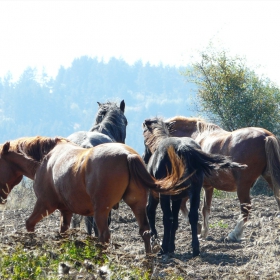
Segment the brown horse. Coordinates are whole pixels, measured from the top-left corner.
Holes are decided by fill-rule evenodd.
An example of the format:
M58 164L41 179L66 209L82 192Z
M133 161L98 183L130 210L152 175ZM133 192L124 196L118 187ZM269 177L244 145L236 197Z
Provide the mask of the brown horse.
M13 140L10 143L10 151L20 152L21 151L26 154L30 157L35 161L40 161L62 138L53 138L38 136L33 137L24 137ZM0 192L0 203L5 203L7 196L16 185L22 180L24 173L20 171L16 167L12 168L8 165L1 164L1 171ZM0 145L0 149L2 149L3 145ZM27 175L26 176L32 179L34 179ZM28 170L24 170L28 173ZM4 186L2 182L5 182ZM0 158L2 164L3 162Z
M0 195L4 201L11 189L14 179L24 175L34 180L34 189L37 199L33 212L26 222L27 231L33 232L37 223L44 217L59 209L61 213L60 231L64 232L69 228L71 219L73 213L84 215L94 215L99 234L99 240L103 243L109 243L110 234L107 221L110 210L122 199L129 205L133 212L139 225L139 232L144 241L146 253L151 253L149 226L146 214L147 193L150 188L157 192L174 194L180 191L181 180L179 178L184 170L185 166L178 166L166 180L156 180L149 174L141 157L131 148L125 144L115 143L102 144L90 149L84 149L65 139L56 138L49 141L53 144L48 154L42 157L38 157L37 151L48 151L42 147L34 150L36 157L30 149L28 155L23 148L18 151L10 148L10 142L5 143L1 148L0 169Z
M245 169L238 169L230 170L226 173L220 171L204 179L204 188L205 192L202 210L203 220L201 235L203 237L207 236L209 227L208 222L210 211L213 192L214 188L225 191L232 192L236 191L240 202L242 216L239 220L234 230L228 235L228 239L234 241L238 241L242 238L244 227L251 209L250 189L255 183L259 176L263 176L267 181L273 190L279 209L280 207L279 191L280 187L280 151L279 140L270 132L262 128L250 127L239 129L232 132L226 131L214 124L209 123L197 118L189 118L178 116L165 120L169 126L171 135L179 137L190 137L196 140L200 145L204 152L219 154L230 156L233 161L243 163L249 167Z

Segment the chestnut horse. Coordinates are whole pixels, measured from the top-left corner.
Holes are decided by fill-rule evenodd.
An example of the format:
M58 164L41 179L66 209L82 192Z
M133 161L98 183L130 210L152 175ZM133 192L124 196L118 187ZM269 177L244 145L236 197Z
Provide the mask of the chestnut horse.
M111 142L125 143L126 133L127 120L124 114L125 108L125 103L123 99L119 106L114 102L109 102L103 103L97 102L99 106L94 126L88 131L79 131L74 133L66 138L84 148L91 148L104 143L113 143ZM92 233L92 229L93 227L96 236L98 236L98 232L92 216L85 217L85 223L87 232L90 236ZM72 218L71 225L75 228L80 226L80 223L83 217L79 215L74 214ZM108 222L109 225L111 221L111 213L110 211ZM119 207L117 204L115 208Z
M231 157L233 161L240 162L245 164L249 167L243 170L239 169L233 170L227 173L219 172L205 178L203 185L205 192L202 210L203 220L201 236L206 237L208 233L209 225L208 223L213 192L214 188L224 191L233 192L237 191L241 209L241 217L237 222L235 229L228 234L228 239L234 241L239 241L243 236L244 227L251 209L250 190L260 175L263 176L273 190L279 209L280 207L279 191L280 187L280 150L279 141L274 134L263 128L253 127L242 128L231 132L225 130L214 124L208 123L198 118L189 118L178 116L166 120L166 124L170 126L170 132L172 136L183 137L187 136L196 140L200 145L203 151L210 153L216 153Z
M158 179L166 178L174 167L171 159L178 156L185 164L185 171L181 178L183 182L182 185L187 188L177 195L170 195L160 194L160 202L163 213L164 237L163 235L162 248L160 254L173 253L175 250L175 237L178 226L178 216L182 200L186 197L190 198L190 207L189 218L192 234L192 240L193 256L199 255L199 242L197 234L198 212L200 201L200 194L203 182L204 175L209 176L212 172L220 169L235 168L245 168L246 166L233 162L227 157L220 155L208 154L202 151L198 143L188 137L179 138L177 137L171 137L167 126L161 118L146 119L143 124L143 131L145 147L145 152L143 156L144 160L151 175ZM147 209L147 213L151 229L151 235L157 237L157 232L155 228L155 216L156 208L159 202L159 194L152 191L149 194ZM172 201L172 208L169 206Z
M37 154L38 151L47 152L47 148L37 146L35 149L10 149L10 141L1 146L0 169L0 192L1 202L5 201L15 181L23 175L35 180L33 185L37 200L33 212L26 222L27 231L33 232L37 223L44 217L59 209L61 213L60 226L60 231L64 232L69 228L73 212L84 216L93 214L98 229L100 242L108 244L110 236L107 219L112 207L122 199L129 205L135 216L139 226L139 232L144 241L146 253L151 253L149 226L146 214L147 192L150 188L156 192L173 194L181 191L179 176L184 170L184 166L176 165L176 168L169 177L163 180L156 180L149 174L141 157L131 148L125 144L115 143L102 144L90 149L85 149L65 139L60 138L50 139L50 151L45 156Z
M21 151L25 153L35 161L38 162L52 149L53 149L56 144L62 138L53 138L38 136L33 137L24 137L13 140L10 143L10 151L14 151L17 152ZM6 202L7 196L16 185L20 183L22 179L24 174L16 169L11 169L8 165L6 166L2 165L1 168L2 168L1 172L2 176L5 175L1 181L0 180L0 203L2 204ZM0 145L0 149L2 149L3 145ZM4 186L1 182L5 181ZM3 162L1 159L0 157L0 161Z

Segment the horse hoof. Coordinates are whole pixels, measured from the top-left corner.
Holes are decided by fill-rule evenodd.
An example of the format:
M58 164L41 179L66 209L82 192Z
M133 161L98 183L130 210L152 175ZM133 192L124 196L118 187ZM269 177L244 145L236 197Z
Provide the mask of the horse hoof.
M194 249L193 252L193 257L196 257L200 255L200 253L199 249Z
M168 252L164 252L162 249L158 252L157 256L158 256L161 257L159 256L165 257L163 256L168 256Z
M207 234L206 236L203 234L198 234L198 239L201 240L203 239L204 241L207 237Z
M242 238L238 238L235 234L231 232L232 233L229 233L227 237L226 236L225 241L230 242L240 242Z

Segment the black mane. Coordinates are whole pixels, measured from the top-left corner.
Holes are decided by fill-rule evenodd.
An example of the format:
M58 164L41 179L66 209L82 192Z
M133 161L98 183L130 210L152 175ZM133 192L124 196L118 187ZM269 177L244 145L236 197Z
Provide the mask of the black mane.
M99 103L99 109L97 113L95 124L90 130L91 132L96 131L104 134L110 137L113 141L118 142L125 143L126 133L127 120L121 107L118 107L117 103L111 102L107 102L103 104Z
M151 151L154 152L157 148L162 140L171 137L170 133L171 127L171 125L167 125L162 118L157 117L150 119L146 119L143 124L143 128L144 142L145 146Z

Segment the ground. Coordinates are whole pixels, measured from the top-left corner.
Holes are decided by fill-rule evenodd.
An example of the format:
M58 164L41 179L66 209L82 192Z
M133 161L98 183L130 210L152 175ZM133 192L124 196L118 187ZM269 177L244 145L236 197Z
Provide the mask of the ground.
M234 227L239 215L239 200L233 197L219 198L214 198L211 210L209 236L204 240L200 240L201 252L200 256L192 258L190 227L180 214L180 224L177 234L175 254L168 257L159 257L155 254L147 261L144 252L144 245L138 233L138 227L131 210L122 202L118 210L113 210L112 214L111 235L111 244L107 250L110 260L124 266L132 263L141 268L149 268L153 271L151 279L181 279L205 279L280 279L280 266L279 262L280 246L280 219L275 198L266 196L253 196L252 201L252 210L250 221L245 230L244 240L237 243L227 242L225 239L227 235ZM25 228L25 221L32 209L29 207L25 209L12 210L8 209L0 212L0 236L2 245L15 246L19 241L23 243L29 238ZM59 212L57 211L39 223L36 228L36 240L49 240L54 243L58 235L59 219ZM162 224L160 207L158 208L156 225L161 238L162 235ZM85 236L83 226L74 232L76 236Z

